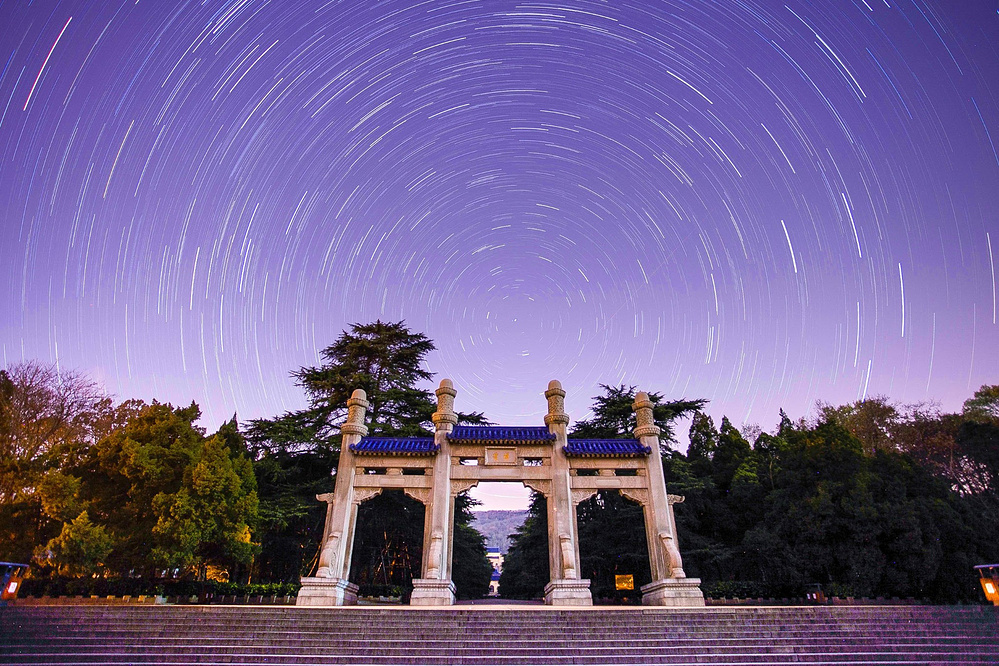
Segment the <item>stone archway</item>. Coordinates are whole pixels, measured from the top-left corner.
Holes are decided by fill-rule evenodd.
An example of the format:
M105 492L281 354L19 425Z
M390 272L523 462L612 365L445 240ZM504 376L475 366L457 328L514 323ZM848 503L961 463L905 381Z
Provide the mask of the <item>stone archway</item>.
M666 491L658 445L659 428L653 424L652 405L644 391L639 393L634 404L638 425L631 440L569 440L566 435L569 417L564 410L565 390L553 379L545 393L549 405L543 427L458 426L453 406L456 392L451 381L444 378L436 392L439 407L432 417L436 431L434 437L398 438L368 437L364 419L368 404L363 390L355 390L348 403L348 418L341 428L343 439L335 492L317 497L329 504L317 576L303 578L298 605L346 605L356 603L357 587L347 580L358 503L385 489L399 489L426 506L421 577L413 581L412 605L453 605L455 589L451 579L455 496L482 481L518 481L545 496L547 505L550 581L544 590L547 605L592 605L589 581L580 577L576 504L603 489L614 489L643 506L653 582L642 588L644 605L703 606L698 579L687 579L682 569L671 505ZM476 465L461 464L474 458Z

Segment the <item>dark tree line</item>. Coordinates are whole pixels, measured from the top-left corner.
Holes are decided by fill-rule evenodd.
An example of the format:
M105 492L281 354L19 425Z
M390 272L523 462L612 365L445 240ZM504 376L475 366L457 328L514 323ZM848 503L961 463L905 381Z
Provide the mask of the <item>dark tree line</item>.
M807 584L820 582L831 595L916 597L941 602L982 600L973 565L999 561L999 386L982 386L958 414L944 414L932 405L897 406L882 397L838 407L820 404L816 419L794 423L783 414L776 433L759 432L751 443L725 417L717 429L709 415L694 413L687 454L665 449L663 456L668 491L687 497L675 510L686 575L701 578L709 595L799 597ZM634 556L646 548L640 507L608 492L578 506L582 576L591 578L594 597L613 596L613 573L632 573L638 585L648 581L648 563ZM546 552L544 499L535 497L526 523L515 535L501 582L501 595L537 598L548 579L526 565ZM594 422L610 415L620 423L634 391L606 386L604 395L597 397Z

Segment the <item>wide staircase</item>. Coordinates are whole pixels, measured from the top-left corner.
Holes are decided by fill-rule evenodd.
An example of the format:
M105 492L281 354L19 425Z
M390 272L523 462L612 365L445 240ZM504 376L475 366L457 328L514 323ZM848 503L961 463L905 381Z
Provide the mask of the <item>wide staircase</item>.
M638 608L569 610L545 608L504 609L485 607L457 607L445 609L188 606L16 606L0 609L0 664L376 664L393 665L668 664L762 664L815 663L856 664L999 664L999 609L988 607L879 606L821 607L754 607L678 610Z

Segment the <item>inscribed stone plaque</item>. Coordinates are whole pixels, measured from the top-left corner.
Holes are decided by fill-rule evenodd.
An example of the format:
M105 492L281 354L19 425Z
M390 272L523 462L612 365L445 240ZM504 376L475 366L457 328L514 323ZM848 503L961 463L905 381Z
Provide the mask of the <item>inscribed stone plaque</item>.
M485 465L517 465L517 455L516 448L495 448L487 447L485 450Z

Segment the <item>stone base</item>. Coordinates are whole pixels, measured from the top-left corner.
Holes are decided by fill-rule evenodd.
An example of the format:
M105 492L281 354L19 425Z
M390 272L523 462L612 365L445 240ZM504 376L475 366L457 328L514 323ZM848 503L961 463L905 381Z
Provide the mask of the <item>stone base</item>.
M589 589L590 579L559 579L546 584L544 601L546 605L565 606L593 606L592 597Z
M455 587L452 581L435 579L413 579L414 588L411 596L410 605L419 606L446 606L453 605L455 601Z
M641 587L643 605L676 607L701 607L705 606L703 594L699 587L701 581L697 578L669 578L656 581Z
M302 585L296 600L296 606L344 606L357 604L358 586L345 579L308 577L302 577L301 581Z

